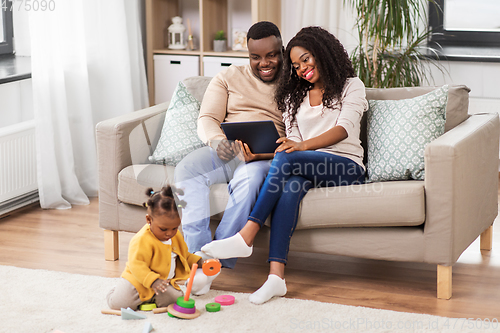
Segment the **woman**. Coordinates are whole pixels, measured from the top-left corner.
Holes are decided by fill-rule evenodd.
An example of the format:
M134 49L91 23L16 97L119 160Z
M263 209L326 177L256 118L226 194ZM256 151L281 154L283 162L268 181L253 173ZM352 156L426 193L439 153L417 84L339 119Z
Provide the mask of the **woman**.
M210 256L217 258L246 257L251 255L253 240L268 216L272 211L270 248L269 255L270 273L264 285L249 297L250 301L257 304L263 303L275 296L282 296L286 294L286 287L284 273L291 237L296 227L301 200L310 188L348 185L363 182L365 171L363 163L363 151L359 138L361 118L368 106L365 96L365 88L362 82L356 77L352 64L345 49L335 36L320 27L305 27L288 44L285 52L283 72L280 76L275 98L286 125L286 136L278 139L279 146L276 150L271 168L247 223L239 233L230 238L214 241L204 246L201 250ZM248 151L248 147L243 145L242 149Z

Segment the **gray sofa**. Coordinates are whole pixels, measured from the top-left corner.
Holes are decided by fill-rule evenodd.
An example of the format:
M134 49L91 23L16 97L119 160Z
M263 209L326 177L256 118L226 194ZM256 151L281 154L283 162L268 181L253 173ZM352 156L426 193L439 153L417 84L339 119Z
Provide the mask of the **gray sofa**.
M291 250L395 261L423 262L437 265L437 297L447 299L451 297L452 266L467 247L481 234L481 249L491 249L492 225L497 214L498 160L500 124L498 114L484 114L468 115L468 88L464 86L450 86L446 114L445 134L428 144L425 150L425 181L395 181L310 190L303 200L297 228L291 242ZM144 209L141 205L146 199L143 191L148 187L158 188L173 181L174 167L149 164L148 159L159 138L168 102L101 122L96 127L99 173L99 194L100 226L105 232L105 260L118 260L118 231L137 232L144 223ZM367 89L367 99L406 99L430 92L435 87L417 87L415 88ZM211 223L216 224L227 202L228 194L224 183L212 187L210 201L214 216ZM210 78L194 77L183 81L197 99L201 100ZM256 240L255 247L267 247L269 230L265 227ZM362 142L364 137L366 130L362 128Z

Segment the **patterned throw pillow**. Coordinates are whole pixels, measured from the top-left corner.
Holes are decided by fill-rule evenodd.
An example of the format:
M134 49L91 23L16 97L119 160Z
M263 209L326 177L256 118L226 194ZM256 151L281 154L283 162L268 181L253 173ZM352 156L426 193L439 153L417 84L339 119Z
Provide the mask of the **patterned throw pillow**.
M446 117L446 107L448 95L448 86L446 85L427 94L410 99L402 100L369 100L370 107L367 116L368 156L367 170L369 181L382 181L414 179L419 180L424 179L424 150L427 144L444 133L444 129Z
M153 154L149 159L152 163L164 164L174 166L178 164L187 154L205 145L199 138L197 134L197 119L199 114L200 102L189 93L185 85L181 82L179 82L174 92L169 106L166 112L165 119L160 138Z

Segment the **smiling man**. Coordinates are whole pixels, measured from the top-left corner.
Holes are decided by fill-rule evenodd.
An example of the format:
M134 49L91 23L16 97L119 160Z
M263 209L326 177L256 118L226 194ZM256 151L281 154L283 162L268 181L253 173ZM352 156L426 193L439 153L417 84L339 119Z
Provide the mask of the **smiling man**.
M175 167L175 180L177 187L183 189L184 194L178 197L188 202L182 216L182 230L190 252L197 252L204 245L212 241L212 236L209 228L210 216L210 203L209 198L210 186L220 183L228 184L229 199L222 219L215 233L215 239L224 239L234 235L243 227L256 200L261 186L269 170L273 154L254 154L250 151L243 149L244 153L239 157L235 156L238 150L235 145L227 140L220 126L221 122L231 122L273 120L280 136L284 136L284 126L281 114L277 108L274 98L277 78L281 70L283 59L283 49L280 31L274 23L262 21L252 25L247 34L247 41L250 63L242 66L231 66L217 74L210 83L205 93L198 120L198 136L209 146L198 149L187 156ZM234 267L235 259L221 260L224 267Z

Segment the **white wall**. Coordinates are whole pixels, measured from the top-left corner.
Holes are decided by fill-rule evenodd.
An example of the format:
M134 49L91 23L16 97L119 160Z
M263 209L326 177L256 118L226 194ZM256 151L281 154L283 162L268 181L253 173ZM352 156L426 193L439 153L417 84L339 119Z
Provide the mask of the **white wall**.
M500 76L500 63L474 62L450 61L441 61L443 68L449 72L443 75L438 69L432 66L432 71L436 85L449 84L466 84L471 90L470 94L469 113L474 114L484 112L495 112L500 113L500 85L497 83Z
M34 119L33 108L32 90L31 79L17 81L8 83L0 84L0 128L12 125L29 120Z

